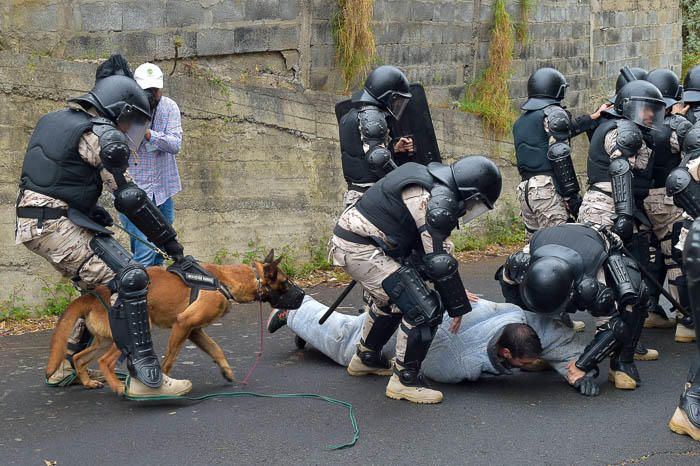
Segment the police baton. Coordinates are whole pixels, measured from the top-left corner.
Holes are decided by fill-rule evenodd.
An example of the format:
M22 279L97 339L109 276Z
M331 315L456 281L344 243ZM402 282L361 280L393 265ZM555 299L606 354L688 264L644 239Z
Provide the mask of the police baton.
M663 286L630 252L625 246L620 247L624 253L637 264L643 276L648 279L648 280L671 304L675 308L682 314L687 317L691 316L690 312L675 299Z
M347 296L357 283L356 280L352 280L338 297L328 309L326 313L321 317L319 321L319 325L323 325L325 322Z

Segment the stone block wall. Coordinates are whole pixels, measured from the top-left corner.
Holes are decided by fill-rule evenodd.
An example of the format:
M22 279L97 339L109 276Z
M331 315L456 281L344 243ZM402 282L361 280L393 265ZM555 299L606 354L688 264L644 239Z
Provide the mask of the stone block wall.
M90 89L97 64L113 52L122 52L134 67L146 60L158 63L166 73L166 94L177 100L183 113L184 143L178 161L183 179L183 192L176 197L176 224L188 253L209 261L221 250L245 251L256 245L287 247L303 258L310 246L326 239L342 204L343 185L333 107L345 87L335 64L331 21L337 9L334 0L8 0L0 3L0 178L0 266L6 286L0 290L0 302L14 292L31 302L41 300L41 285L54 282L58 276L44 261L13 243L14 203L22 158L34 124L43 113L61 108L65 99ZM574 112L590 111L609 91L620 65L680 66L680 15L677 1L538 0L528 19L528 41L516 44L509 89L515 106L525 99L527 76L539 66L554 65L566 74L572 84L567 101ZM464 154L489 152L504 169L504 203L512 203L518 178L510 162L513 151L509 138L499 140L484 132L479 118L454 109L452 104L462 96L464 85L479 76L486 64L494 0L375 0L373 25L379 62L396 64L428 88L439 143L447 161ZM574 153L580 170L585 159L585 142L577 141ZM514 22L520 17L519 1L506 2Z

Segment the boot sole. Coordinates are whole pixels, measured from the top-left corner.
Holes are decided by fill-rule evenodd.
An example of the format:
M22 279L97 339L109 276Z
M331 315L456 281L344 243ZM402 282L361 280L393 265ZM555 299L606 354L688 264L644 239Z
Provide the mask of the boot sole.
M690 343L695 342L696 338L695 337L675 336L674 340L676 341L674 342L685 343Z
M361 370L354 370L349 367L347 369L348 374L352 376L365 376L369 375L384 376L389 376L393 374L393 368L383 369L376 369L371 371Z
M681 409L677 407L671 419L668 424L669 429L677 434L689 436L695 440L700 442L700 428L694 427L685 414Z
M659 356L658 354L653 355L649 355L649 353L645 354L641 354L635 353L634 358L635 360L642 361L653 361L658 360Z
M631 377L623 372L619 371L609 371L608 376L608 380L614 384L615 388L623 390L633 390L637 388L637 382Z
M676 323L670 322L666 325L667 324L655 323L649 323L645 322L643 326L643 328L647 328L648 329L652 328L661 329L667 329L674 328Z
M396 400L406 400L414 403L423 404L437 404L443 401L441 397L439 400L432 400L420 399L404 394L396 392L387 388L384 394L389 398Z

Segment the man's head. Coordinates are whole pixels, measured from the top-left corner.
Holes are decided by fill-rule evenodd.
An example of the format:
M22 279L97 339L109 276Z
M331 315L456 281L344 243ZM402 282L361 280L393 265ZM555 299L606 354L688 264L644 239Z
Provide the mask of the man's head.
M366 79L363 90L352 97L354 102L364 103L378 106L392 115L396 120L400 119L408 103L412 96L408 80L402 71L393 66L384 65L373 70Z
M157 65L150 63L145 63L136 68L134 74L134 78L141 88L147 92L149 96L149 101L153 110L155 108L162 97L163 81L163 72Z
M622 87L616 97L614 109L617 114L635 123L643 130L655 129L659 129L663 126L666 104L661 93L658 88L648 81L642 80L636 80L628 83Z
M540 357L543 350L539 337L531 326L523 323L512 323L506 325L497 343L497 348L498 356L506 361L510 365L514 367L520 367L531 364Z
M566 94L566 90L569 86L563 74L554 68L545 67L537 70L529 77L527 85L528 95L528 100L520 108L524 110L538 110L550 105L560 103L564 98Z

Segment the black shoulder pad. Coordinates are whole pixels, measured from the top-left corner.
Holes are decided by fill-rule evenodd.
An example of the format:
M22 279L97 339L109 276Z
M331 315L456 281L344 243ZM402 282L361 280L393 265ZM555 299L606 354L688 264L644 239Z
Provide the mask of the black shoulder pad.
M671 115L669 119L669 125L672 130L676 132L680 144L682 147L684 139L693 127L692 123L685 118L681 115Z
M432 188L430 197L428 201L426 216L426 222L428 227L447 237L458 224L461 206L459 200L453 191L445 186L438 184Z
M635 156L642 146L644 141L642 132L641 131L636 124L628 120L619 120L617 123L617 140L616 142L619 149L625 157L630 157Z
M358 118L360 130L363 141L371 145L384 143L388 132L388 127L384 113L376 107L368 107L358 112Z
M561 141L570 139L571 133L571 118L568 112L560 106L553 105L548 107L544 111L547 119L549 134L558 141Z
M127 170L129 165L130 149L127 143L126 135L111 125L97 124L93 126L93 132L98 136L100 147L100 157L105 168L111 172L123 172Z

